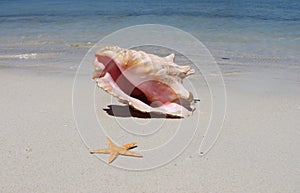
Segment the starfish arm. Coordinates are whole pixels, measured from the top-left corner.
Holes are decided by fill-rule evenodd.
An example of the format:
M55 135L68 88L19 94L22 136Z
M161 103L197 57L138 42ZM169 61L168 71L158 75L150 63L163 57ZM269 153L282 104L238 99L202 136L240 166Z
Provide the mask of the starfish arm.
M122 146L123 148L128 149L132 148L132 147L136 146L137 143L135 142L131 142L133 143L126 144Z
M92 150L89 152L92 154L106 154L111 153L111 149L109 148L104 148L106 149Z
M135 152L124 150L122 151L121 151L118 153L122 155L133 156L138 157L142 157L144 156L140 154Z
M116 147L116 146L111 140L109 137L106 137L106 140L110 148Z
M115 161L115 158L120 154L117 152L111 152L110 157L109 155L108 163L111 163L114 159Z

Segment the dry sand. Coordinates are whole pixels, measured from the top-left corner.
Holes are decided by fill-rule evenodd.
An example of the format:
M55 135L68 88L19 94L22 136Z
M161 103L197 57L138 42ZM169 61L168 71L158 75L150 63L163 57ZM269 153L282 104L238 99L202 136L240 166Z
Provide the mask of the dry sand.
M6 193L13 192L110 192L206 192L263 192L300 192L300 186L300 99L300 93L292 89L272 89L256 80L261 89L253 89L256 85L242 86L231 86L230 82L235 78L224 78L227 82L228 108L223 129L217 142L211 151L203 157L198 154L199 140L204 132L199 132L183 154L165 166L152 170L136 172L119 169L110 166L91 155L83 143L74 123L72 111L71 98L74 73L43 72L14 69L0 69L1 96L0 151L1 156L0 163L0 192ZM119 160L128 159L120 156Z

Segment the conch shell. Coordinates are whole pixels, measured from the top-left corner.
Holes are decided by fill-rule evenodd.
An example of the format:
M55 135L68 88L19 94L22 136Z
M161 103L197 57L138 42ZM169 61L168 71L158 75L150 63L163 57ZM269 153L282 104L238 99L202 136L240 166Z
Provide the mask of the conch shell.
M180 66L174 63L175 54L171 54L165 57L161 57L141 51L125 49L115 46L108 46L96 52L94 61L95 71L92 78L96 81L97 85L108 93L118 98L120 102L127 104L140 111L149 113L154 112L170 116L179 117L187 117L191 115L195 108L193 95L185 89L182 83L183 79L195 72L190 66Z

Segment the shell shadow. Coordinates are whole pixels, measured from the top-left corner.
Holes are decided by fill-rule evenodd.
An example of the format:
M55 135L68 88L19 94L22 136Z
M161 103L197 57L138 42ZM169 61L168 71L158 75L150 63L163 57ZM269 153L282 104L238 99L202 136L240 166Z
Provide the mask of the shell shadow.
M176 119L181 119L181 117L176 117L162 114L154 113L147 113L139 111L135 109L128 105L108 105L107 108L103 108L103 109L108 115L118 117L128 117L145 118L159 118Z

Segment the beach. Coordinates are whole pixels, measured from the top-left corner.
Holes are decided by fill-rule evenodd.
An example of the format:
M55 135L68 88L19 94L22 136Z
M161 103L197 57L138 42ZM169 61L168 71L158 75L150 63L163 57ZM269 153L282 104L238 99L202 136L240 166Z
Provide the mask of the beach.
M241 4L233 1L231 4L189 1L185 4L174 2L140 2L134 5L126 1L113 4L109 1L81 3L73 0L73 7L69 7L70 1L37 2L31 0L27 5L20 2L0 2L2 11L0 15L0 83L1 87L0 160L0 192L147 192L263 192L299 192L300 188L300 137L300 116L299 15L296 11L299 3L291 1L288 7L272 0L262 3L246 1ZM93 64L85 61L93 60L93 53L88 52L101 39L122 28L148 23L155 23L168 25L181 29L199 39L207 48L215 60L220 74L202 73L205 63L194 64L184 56L176 53L175 60L180 66L189 64L198 69L195 74L186 79L183 83L190 88L197 100L196 109L192 116L182 119L175 119L160 117L145 118L128 114L110 115L107 110L111 105L121 109L119 102L101 89L96 88L95 82L91 80ZM143 158L119 156L112 164L107 164L108 155L90 155L90 149L106 148L105 134L110 136L119 145L137 141L138 147L132 150L144 154ZM220 125L210 141L212 147L201 153L200 146L207 133L206 129L220 120ZM172 50L153 46L141 45L138 49L162 56L169 54ZM220 97L225 101L220 107L225 116L216 121L210 117L215 113L214 108ZM171 139L177 139L172 148L165 150L162 146ZM213 81L207 82L211 77L222 78L224 85L220 85ZM90 65L82 73L78 70L81 65ZM218 88L216 93L211 94L212 88ZM13 11L22 6L18 13ZM182 47L190 45L182 43ZM217 113L222 114L217 107Z
M225 122L218 141L209 153L204 156L200 156L197 150L201 136L196 135L191 143L184 153L167 165L152 170L137 172L124 170L112 167L92 156L84 145L74 123L71 102L71 95L73 80L73 76L69 74L9 69L1 69L1 86L2 90L1 103L2 110L1 138L1 192L8 192L160 192L297 192L299 188L299 153L297 149L299 145L299 116L300 112L299 95L299 90L286 90L282 92L278 90L270 90L266 87L262 90L253 90L227 86L228 100L228 107ZM139 138L139 143L143 140ZM117 159L125 159L121 157Z

